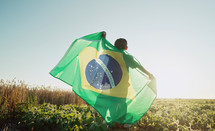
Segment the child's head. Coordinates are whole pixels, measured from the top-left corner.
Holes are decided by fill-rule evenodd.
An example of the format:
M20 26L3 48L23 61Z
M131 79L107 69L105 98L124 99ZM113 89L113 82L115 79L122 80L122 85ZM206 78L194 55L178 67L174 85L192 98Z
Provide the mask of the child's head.
M114 46L120 49L127 50L127 43L126 39L120 38L116 40L114 45L116 45Z

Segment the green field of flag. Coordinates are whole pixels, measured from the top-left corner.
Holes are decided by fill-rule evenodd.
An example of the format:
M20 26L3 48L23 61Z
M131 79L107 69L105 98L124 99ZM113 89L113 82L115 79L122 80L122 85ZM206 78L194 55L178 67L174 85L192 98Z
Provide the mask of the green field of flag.
M85 36L75 40L71 45L66 53L60 61L50 73L54 77L61 80L66 83L72 86L73 91L90 105L97 110L107 123L111 125L116 122L117 123L130 124L134 124L145 114L152 104L157 95L155 79L150 80L148 75L143 71L140 63L131 55L127 51L118 49L105 39L102 35L103 31Z

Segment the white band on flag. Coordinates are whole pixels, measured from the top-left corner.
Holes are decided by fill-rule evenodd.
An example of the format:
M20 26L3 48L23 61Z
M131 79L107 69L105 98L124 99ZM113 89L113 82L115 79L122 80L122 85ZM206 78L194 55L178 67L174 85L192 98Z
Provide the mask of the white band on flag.
M116 87L115 86L115 84L112 76L110 72L106 66L100 59L96 59L96 61L103 69L107 75L108 78L110 82L112 88Z

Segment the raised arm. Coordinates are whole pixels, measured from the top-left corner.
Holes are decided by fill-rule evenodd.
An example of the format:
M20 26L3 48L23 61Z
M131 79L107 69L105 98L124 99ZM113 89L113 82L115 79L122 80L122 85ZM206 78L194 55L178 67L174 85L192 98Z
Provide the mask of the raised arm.
M154 76L143 67L133 56L127 55L125 56L127 57L125 57L128 63L129 63L129 67L133 68L137 68L148 75L150 77L148 78L152 80L153 78L154 80Z
M153 78L154 80L154 76L149 72L142 66L138 68L140 69L144 72L150 77L148 78L152 80Z

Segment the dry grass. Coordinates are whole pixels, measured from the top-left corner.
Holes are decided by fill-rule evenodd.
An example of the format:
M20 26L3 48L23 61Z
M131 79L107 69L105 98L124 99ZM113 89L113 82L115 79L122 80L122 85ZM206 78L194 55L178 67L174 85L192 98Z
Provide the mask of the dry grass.
M17 105L22 104L24 103L29 105L30 104L32 105L43 104L44 102L58 105L71 104L76 104L78 105L86 103L73 92L66 91L60 90L54 90L49 87L44 87L44 86L31 88L23 81L16 80L8 81L4 81L2 78L0 81L0 114L11 114L17 110Z
M69 91L65 91L57 89L54 90L49 87L37 87L36 89L38 101L39 104L45 103L49 103L58 105L71 104L77 104L75 105L85 104L85 102L73 92Z

